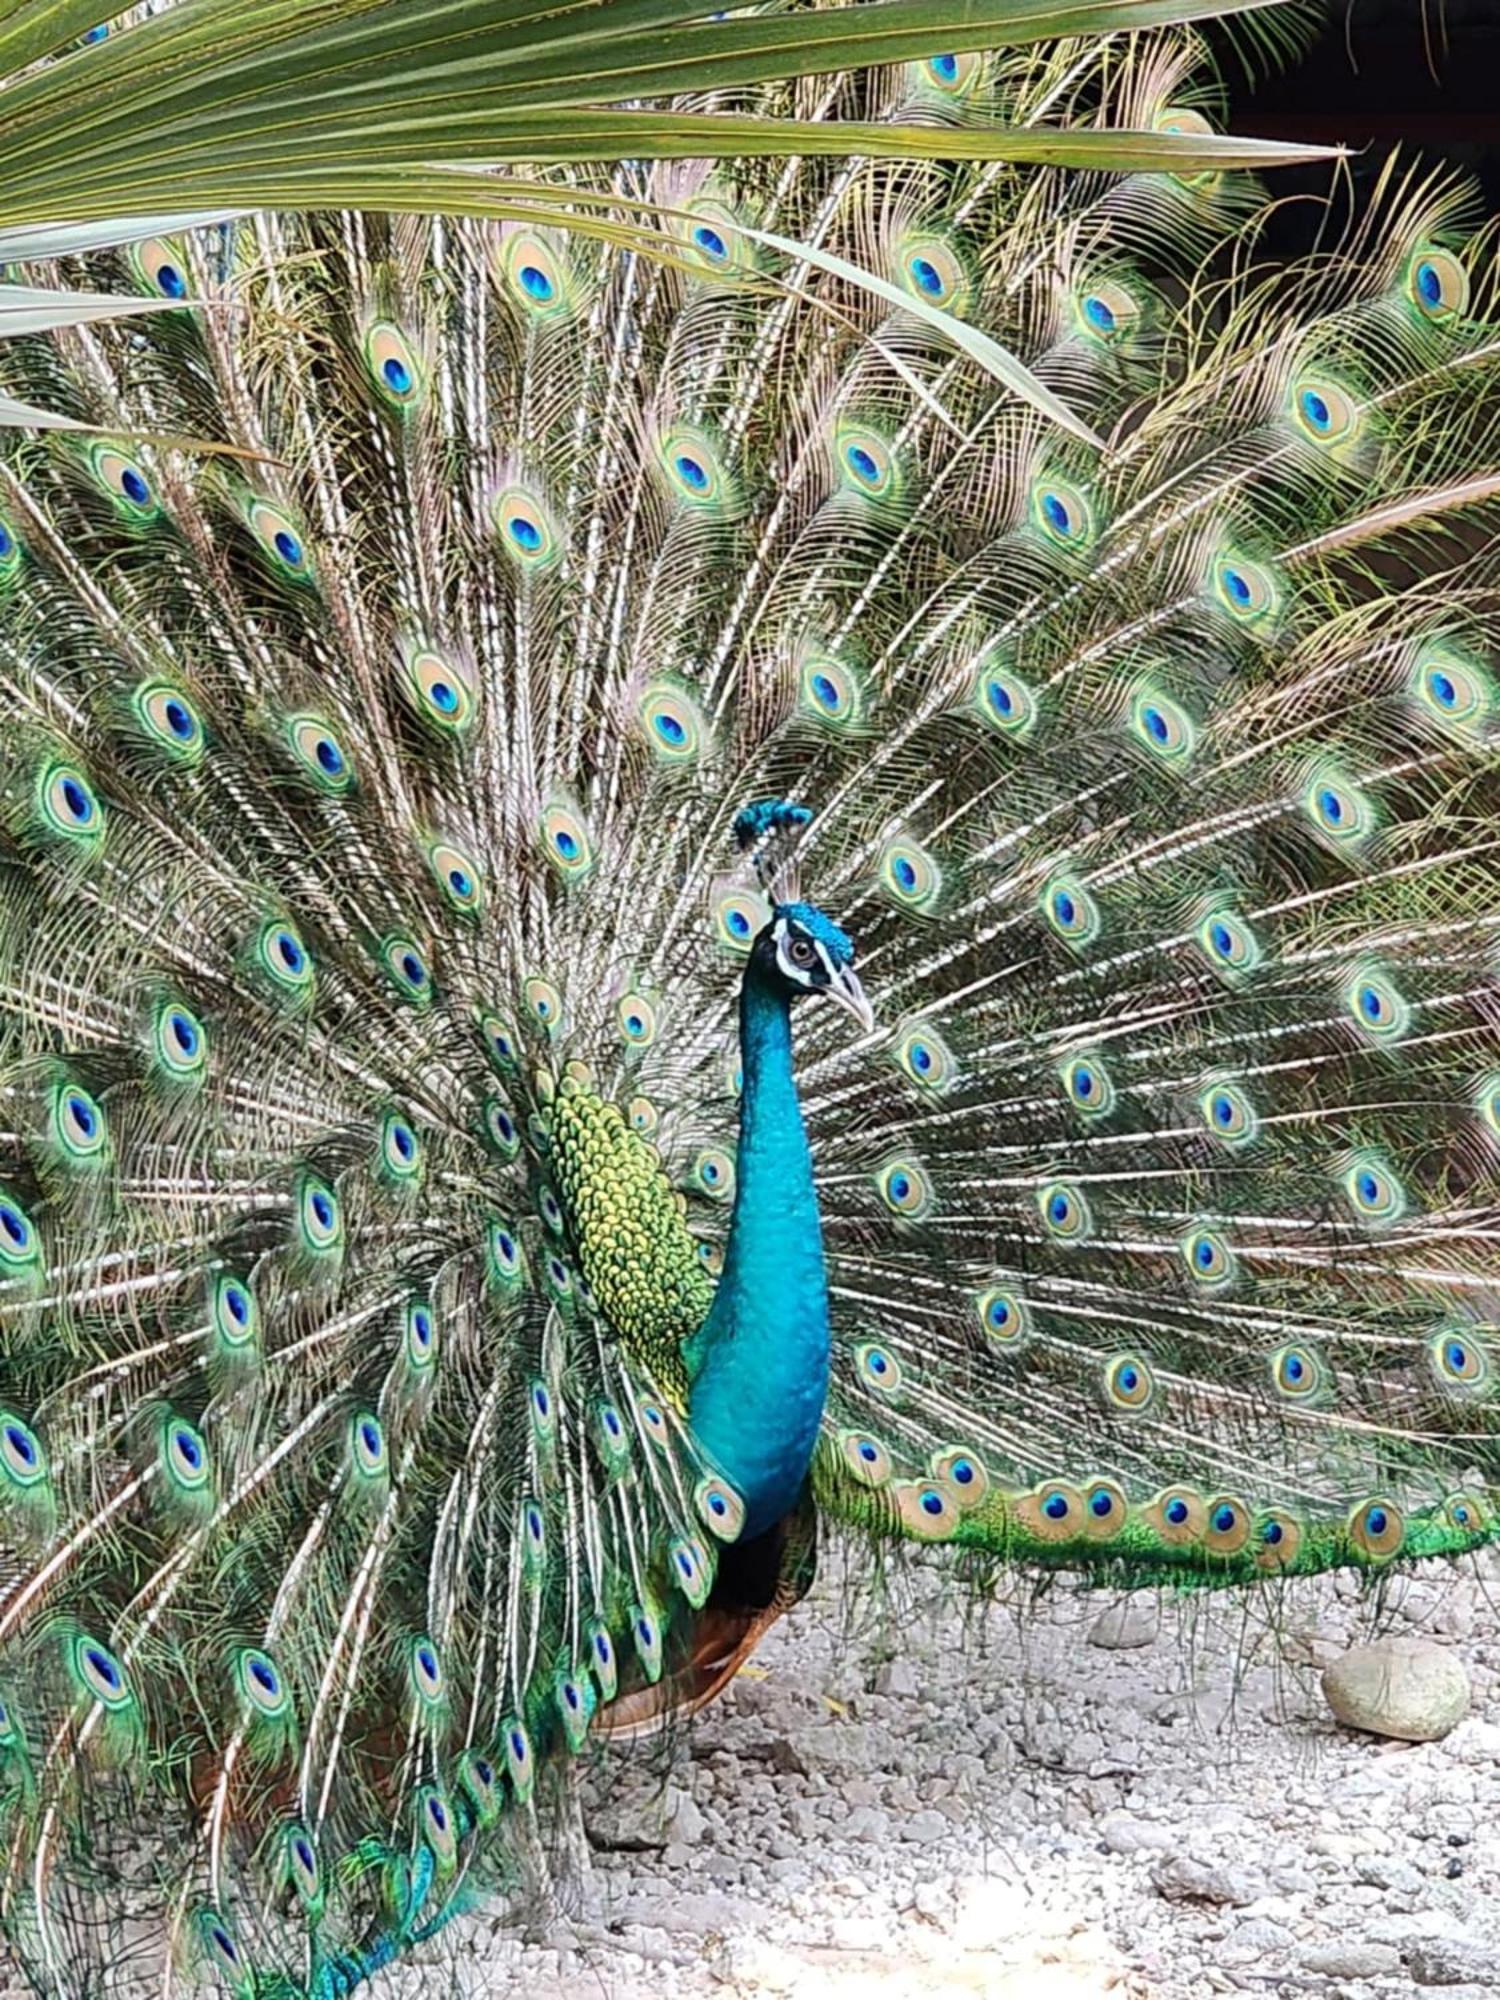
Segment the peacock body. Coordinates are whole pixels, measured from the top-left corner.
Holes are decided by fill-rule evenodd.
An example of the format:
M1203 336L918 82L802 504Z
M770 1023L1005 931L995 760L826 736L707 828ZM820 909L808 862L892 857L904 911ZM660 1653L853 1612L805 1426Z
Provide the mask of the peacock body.
M1257 192L1229 177L1024 180L1011 169L784 163L723 175L630 165L614 184L675 234L670 261L527 225L276 219L139 245L90 281L161 296L174 309L5 348L5 388L98 427L15 445L0 472L0 1920L39 1992L67 1996L215 1979L237 1993L330 1996L373 1974L511 1868L554 1762L706 1700L809 1577L815 1519L998 1562L1240 1587L1475 1548L1494 1534L1497 1165L1496 356L1491 250L1459 189L1391 176L1369 217L1289 273L1256 262ZM1071 46L799 89L800 105L1009 122L1084 111L1139 126L1201 117L1191 43L1163 37L1125 63ZM922 317L767 252L752 229L825 247L1004 340L1107 444L1095 451L1004 389Z

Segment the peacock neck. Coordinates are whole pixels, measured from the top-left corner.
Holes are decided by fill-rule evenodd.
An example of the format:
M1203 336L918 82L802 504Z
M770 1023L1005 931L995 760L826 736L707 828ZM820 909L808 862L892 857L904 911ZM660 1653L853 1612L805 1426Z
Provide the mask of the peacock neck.
M735 1198L721 1275L712 1308L691 1349L690 1423L695 1436L747 1504L744 1538L766 1530L794 1505L803 1486L823 1411L830 1370L829 1304L812 1163L795 1086L789 1000L752 962L740 991L740 1037L743 1079Z

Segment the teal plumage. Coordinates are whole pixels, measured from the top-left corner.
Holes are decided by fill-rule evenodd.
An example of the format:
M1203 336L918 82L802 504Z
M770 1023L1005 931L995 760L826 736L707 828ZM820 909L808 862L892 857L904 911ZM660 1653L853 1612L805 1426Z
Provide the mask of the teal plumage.
M774 163L711 179L681 166L621 169L615 191L661 212L682 253L665 265L540 230L350 219L252 221L90 266L92 282L185 298L183 310L6 345L3 386L101 427L12 446L0 492L0 1921L39 1992L82 1994L127 1959L162 1991L203 1977L255 1995L341 1993L507 1880L555 1761L705 1700L809 1578L815 1526L1114 1579L1275 1587L1284 1574L1468 1551L1494 1532L1496 1163L1495 350L1492 248L1461 189L1392 174L1368 217L1303 269L1257 262L1258 192L1228 178L1022 179L1010 170ZM1094 104L1122 122L1180 122L1213 100L1170 35L1121 63L1071 47L932 67L872 84L871 111L1018 121ZM767 252L748 227L825 246L995 333L1108 442L1095 453L1016 400L918 318ZM181 437L230 441L248 457L174 451ZM146 1884L132 1871L144 1828L162 1861ZM881 1025L863 1025L850 948Z

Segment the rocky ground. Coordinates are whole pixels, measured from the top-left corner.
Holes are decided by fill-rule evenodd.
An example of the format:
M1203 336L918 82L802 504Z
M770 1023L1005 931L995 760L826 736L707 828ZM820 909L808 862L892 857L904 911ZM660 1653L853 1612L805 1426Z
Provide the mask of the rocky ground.
M672 1996L792 1996L792 2000L1092 2000L1192 2000L1215 1993L1478 2000L1500 1987L1500 1679L1500 1565L1398 1577L1374 1597L1347 1578L1296 1586L1273 1603L1021 1594L963 1620L918 1575L886 1606L846 1617L832 1572L719 1703L665 1757L617 1751L593 1777L587 1813L598 1851L570 1897L573 1916L539 1918L525 1943L490 1916L465 1920L431 1959L393 1983L400 2000L483 1994L498 2000L672 2000ZM1472 1713L1440 1743L1413 1745L1349 1733L1332 1720L1318 1686L1321 1665L1376 1633L1426 1634L1461 1657L1473 1687Z

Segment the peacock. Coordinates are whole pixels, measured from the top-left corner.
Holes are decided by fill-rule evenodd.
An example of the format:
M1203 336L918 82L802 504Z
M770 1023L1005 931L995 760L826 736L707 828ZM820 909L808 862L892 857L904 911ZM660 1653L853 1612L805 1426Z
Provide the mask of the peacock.
M153 301L154 311L7 343L0 388L86 426L9 439L0 474L0 1920L33 1989L49 1997L215 1988L259 2000L333 2000L515 1881L571 1759L691 1716L809 1587L821 1535L954 1567L1241 1591L1474 1550L1496 1536L1500 1025L1500 372L1492 233L1451 178L1392 166L1357 213L1330 199L1305 260L1271 258L1265 192L1231 173L1030 176L1007 164L773 159L716 167L628 161L598 189L667 236L657 260L608 230L345 215L246 218L73 261L58 278ZM1056 44L790 87L792 108L954 123L1051 118L1206 131L1219 102L1199 44L1177 30L1132 43ZM982 367L959 329L1000 339L1077 421L1066 427ZM537 179L565 207L583 173Z

